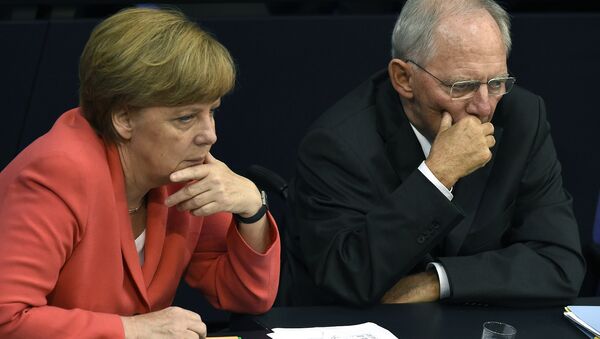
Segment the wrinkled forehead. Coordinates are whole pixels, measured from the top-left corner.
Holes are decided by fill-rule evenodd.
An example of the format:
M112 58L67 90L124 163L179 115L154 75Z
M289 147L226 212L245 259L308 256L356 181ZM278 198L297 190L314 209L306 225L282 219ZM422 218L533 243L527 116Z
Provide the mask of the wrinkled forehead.
M434 33L435 50L434 57L439 57L443 59L451 58L455 56L462 57L470 56L475 58L501 57L506 59L506 50L499 27L495 21L487 11L483 10L476 10L466 13L442 18Z

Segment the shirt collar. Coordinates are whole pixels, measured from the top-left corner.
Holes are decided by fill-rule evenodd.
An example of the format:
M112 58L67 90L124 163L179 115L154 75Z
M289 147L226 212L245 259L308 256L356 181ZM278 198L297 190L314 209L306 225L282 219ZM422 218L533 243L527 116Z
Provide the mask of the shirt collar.
M423 152L423 153L426 159L429 155L431 147L431 144L426 137L419 132L411 122L410 125L414 132L418 140Z

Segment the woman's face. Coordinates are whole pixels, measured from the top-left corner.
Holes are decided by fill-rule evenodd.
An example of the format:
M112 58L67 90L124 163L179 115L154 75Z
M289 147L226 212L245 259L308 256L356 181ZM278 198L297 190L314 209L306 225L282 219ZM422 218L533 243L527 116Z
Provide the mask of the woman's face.
M172 172L188 167L204 163L205 158L211 147L217 140L215 129L214 112L220 104L220 98L211 103L199 103L185 106L171 107L152 107L144 108L130 116L130 139L122 148L126 160L123 166L134 176L140 175L151 183L159 185L169 183L169 176Z

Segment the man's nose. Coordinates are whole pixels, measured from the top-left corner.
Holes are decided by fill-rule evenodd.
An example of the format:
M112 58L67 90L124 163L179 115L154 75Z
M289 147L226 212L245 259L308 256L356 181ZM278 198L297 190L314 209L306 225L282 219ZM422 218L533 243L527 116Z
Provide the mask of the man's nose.
M476 115L483 121L487 121L486 118L490 116L493 112L490 101L487 84L483 83L479 88L474 94L470 101L469 105L467 107L467 113L471 114Z

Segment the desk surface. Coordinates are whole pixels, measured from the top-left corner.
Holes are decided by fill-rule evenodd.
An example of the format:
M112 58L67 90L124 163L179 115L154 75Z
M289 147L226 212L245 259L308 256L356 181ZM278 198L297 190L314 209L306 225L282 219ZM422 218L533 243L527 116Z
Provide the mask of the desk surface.
M482 330L482 324L486 321L498 321L512 324L517 330L517 338L585 338L563 315L563 307L523 308L511 308L452 305L434 303L423 304L381 305L366 309L356 309L337 307L274 308L269 312L255 318L256 322L266 328L285 327L301 327L347 325L371 321L389 330L401 339L416 338L480 338ZM600 305L600 298L579 298L572 304L589 305Z
M224 332L209 333L208 338L213 338L234 337L240 337L243 339L271 339L267 335L267 333L271 333L271 331L263 329L263 330L248 331L244 331Z

